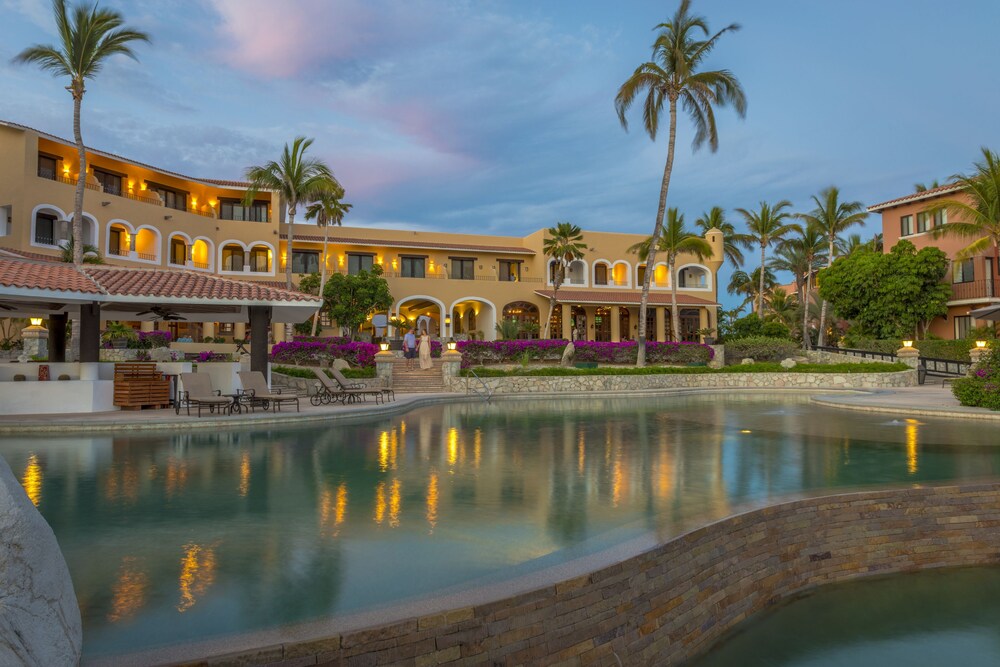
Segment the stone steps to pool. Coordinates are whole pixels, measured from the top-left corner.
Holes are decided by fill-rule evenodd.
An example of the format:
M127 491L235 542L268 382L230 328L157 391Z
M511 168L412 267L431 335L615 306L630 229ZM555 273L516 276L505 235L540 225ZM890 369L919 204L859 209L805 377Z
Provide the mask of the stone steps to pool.
M435 362L431 369L420 369L415 360L413 368L408 371L405 367L405 360L400 359L394 362L392 384L395 391L405 393L440 393L446 391L443 380L441 364L437 359Z

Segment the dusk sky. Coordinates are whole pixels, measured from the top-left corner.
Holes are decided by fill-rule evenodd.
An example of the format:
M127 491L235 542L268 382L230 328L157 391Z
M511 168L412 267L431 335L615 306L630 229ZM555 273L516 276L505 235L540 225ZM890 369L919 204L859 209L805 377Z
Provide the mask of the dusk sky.
M654 26L674 13L676 2L462 2L353 0L117 0L104 2L154 37L154 44L137 46L140 63L116 58L89 87L82 112L86 144L192 176L238 179L246 167L276 157L282 145L300 133L315 138L314 151L330 163L354 207L344 224L520 236L566 219L586 229L650 233L666 151L666 133L652 144L635 113L627 134L614 114L613 99L621 83L650 55ZM744 121L729 110L719 111L719 152L691 152L692 128L682 119L669 203L691 219L715 204L739 224L734 208L787 198L800 210L811 208L809 196L835 183L847 198L871 204L911 192L915 182L930 182L970 168L982 145L1000 151L1000 86L995 75L1000 2L919 0L695 0L693 7L715 29L739 22L741 31L724 36L707 66L730 68L742 82L750 104ZM31 66L11 65L10 58L27 45L57 41L48 0L0 0L0 117L69 138L72 134L72 102L61 81ZM879 219L871 218L865 236L877 231Z

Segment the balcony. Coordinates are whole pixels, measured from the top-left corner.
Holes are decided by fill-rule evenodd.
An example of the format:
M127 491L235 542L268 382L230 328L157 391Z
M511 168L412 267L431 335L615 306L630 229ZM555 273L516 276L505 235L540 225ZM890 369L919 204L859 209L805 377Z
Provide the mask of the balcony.
M952 293L951 300L954 301L993 298L995 293L993 280L976 280L972 281L959 283L951 283L951 289Z
M77 184L77 180L66 175L58 173L54 170L39 166L37 175L41 178L48 180L56 181L74 186L74 188ZM98 184L85 182L85 187L91 190L100 192L101 188Z

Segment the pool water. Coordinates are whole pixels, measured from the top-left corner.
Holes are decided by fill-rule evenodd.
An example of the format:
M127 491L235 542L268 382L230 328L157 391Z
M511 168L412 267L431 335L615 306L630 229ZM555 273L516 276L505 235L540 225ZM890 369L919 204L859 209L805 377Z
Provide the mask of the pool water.
M693 667L879 667L899 665L909 667L938 667L945 664L966 667L994 667L1000 664L1000 568L971 568L959 570L927 571L822 587L810 596L790 602L745 623Z
M702 395L661 398L509 401L425 407L396 416L329 425L267 426L210 432L0 438L0 451L54 530L69 565L83 615L85 657L116 654L349 613L506 578L596 553L628 538L651 534L662 540L697 522L726 515L742 505L806 491L990 476L1000 472L1000 452L994 427L957 421L918 421L822 408L799 396Z

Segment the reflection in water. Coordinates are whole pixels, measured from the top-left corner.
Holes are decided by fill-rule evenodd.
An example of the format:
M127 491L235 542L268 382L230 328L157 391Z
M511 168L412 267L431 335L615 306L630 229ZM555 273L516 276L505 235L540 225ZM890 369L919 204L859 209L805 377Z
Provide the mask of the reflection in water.
M114 623L133 616L145 603L147 589L149 585L148 575L140 569L138 559L128 555L122 559L112 593L111 609L106 617L109 622Z
M36 454L31 454L29 458L23 474L21 482L28 497L33 504L37 507L41 500L43 473Z
M504 578L598 551L645 532L664 538L749 502L815 489L929 481L988 475L1000 471L996 429L987 425L945 421L907 422L815 408L796 396L777 400L739 395L612 400L518 401L440 406L410 411L406 416L324 427L263 427L214 433L117 435L97 438L0 438L0 449L54 530L68 562L82 608L87 657L258 629L374 607L451 587Z

